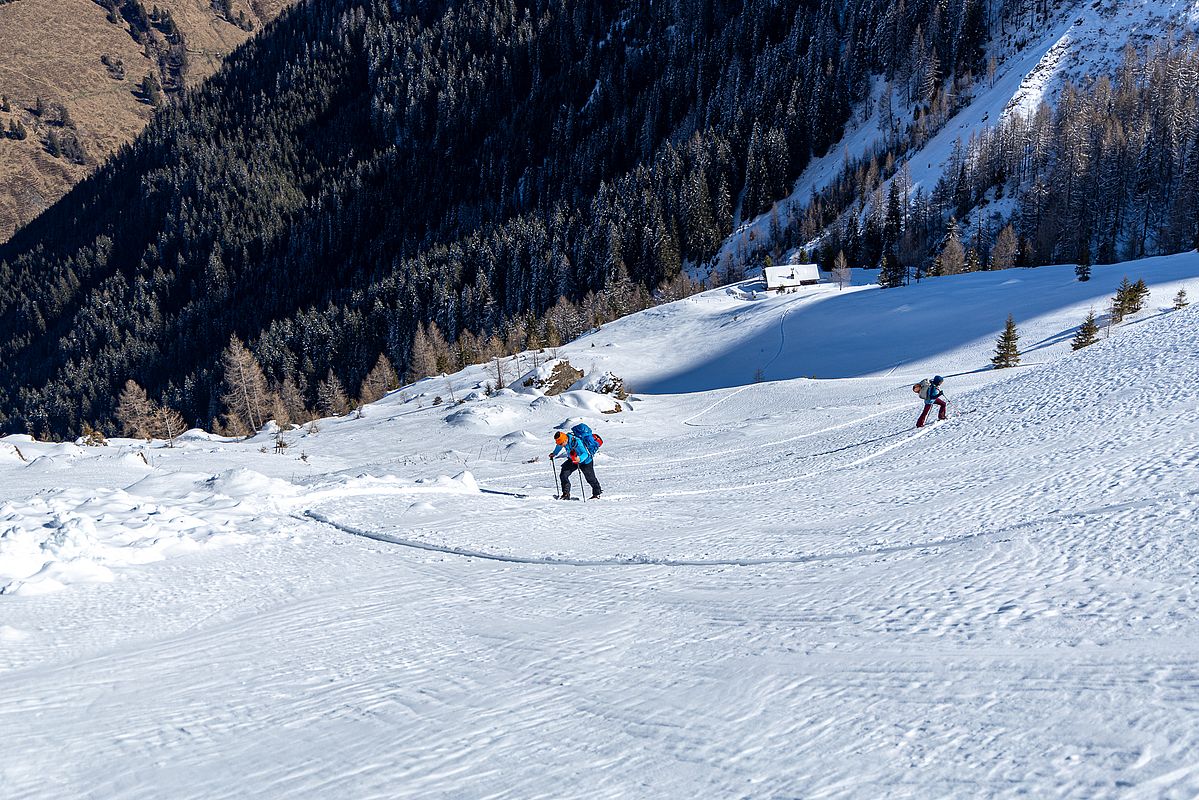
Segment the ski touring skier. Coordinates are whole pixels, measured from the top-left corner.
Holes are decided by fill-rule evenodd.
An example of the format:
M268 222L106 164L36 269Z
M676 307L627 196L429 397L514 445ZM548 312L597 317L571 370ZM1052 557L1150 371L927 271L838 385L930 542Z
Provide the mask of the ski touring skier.
M941 387L944 381L942 376L937 375L930 379L926 379L913 386L913 391L917 393L924 402L924 408L917 421L916 427L923 427L932 408L934 403L939 407L938 420L945 420L947 416L947 402Z
M563 452L566 456L559 474L560 484L560 500L571 500L571 478L576 471L580 471L592 489L591 499L599 499L602 495L602 489L594 470L594 453L603 443L599 436L593 433L587 425L577 425L569 431L558 430L554 436L555 448L550 455L551 461Z

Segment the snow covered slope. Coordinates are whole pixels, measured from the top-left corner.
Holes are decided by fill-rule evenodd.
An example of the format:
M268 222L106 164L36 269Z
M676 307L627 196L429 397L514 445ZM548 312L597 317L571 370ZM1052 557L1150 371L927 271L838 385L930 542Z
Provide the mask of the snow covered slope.
M1049 22L1030 28L1009 27L1002 33L996 23L987 56L996 63L994 76L975 76L970 99L939 131L901 159L911 177L909 189L930 192L943 174L958 139L964 144L974 135L1012 114L1033 114L1042 102L1053 104L1068 80L1081 85L1088 79L1116 75L1126 47L1141 49L1172 39L1179 40L1199 34L1199 3L1194 0L1074 0L1053 5ZM796 182L792 194L778 205L803 209L814 192L820 192L838 177L847 159L859 158L884 147L888 137L877 100L884 85L879 78L870 103L863 106L840 141L824 156L813 161ZM770 213L748 221L723 244L717 263L727 256L739 263L738 252L749 250L748 242L769 240ZM908 117L899 99L903 91L896 90L895 110L901 119Z
M1195 796L1199 786L1199 594L1195 591L1199 389L1199 310L1163 311L1179 286L1199 286L1199 254L1098 268L1092 284L1076 284L1068 267L949 277L898 290L828 290L754 300L717 292L625 319L561 350L577 365L622 373L638 390L614 415L612 399L581 390L550 399L527 387L469 395L486 378L483 366L390 395L357 417L322 421L319 432L290 432L286 452L275 455L267 433L241 443L194 433L173 450L121 441L106 449L0 441L0 679L0 789L6 797L732 797ZM549 431L582 418L606 438L596 464L606 495L593 503L552 501ZM1127 273L1154 288L1149 308L1089 349L1069 354L1071 330ZM956 415L917 431L913 378L942 371ZM1009 311L1021 322L1029 367L988 371L991 342Z

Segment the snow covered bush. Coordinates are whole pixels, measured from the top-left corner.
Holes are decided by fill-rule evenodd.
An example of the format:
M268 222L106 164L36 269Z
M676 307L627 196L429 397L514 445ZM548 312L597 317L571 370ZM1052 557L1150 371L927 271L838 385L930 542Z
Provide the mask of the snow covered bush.
M573 391L586 390L598 393L611 395L619 399L624 399L629 397L624 385L624 380L611 372L605 372L576 382L571 388Z

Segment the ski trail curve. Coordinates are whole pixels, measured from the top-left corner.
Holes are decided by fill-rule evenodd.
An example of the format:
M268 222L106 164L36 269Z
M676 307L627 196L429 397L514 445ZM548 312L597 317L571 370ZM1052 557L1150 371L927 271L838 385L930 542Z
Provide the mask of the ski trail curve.
M719 399L690 417L682 421L682 425L687 425L693 427L709 427L707 426L696 425L692 422L698 418L705 415L726 401L751 388L755 384L747 384L723 396Z
M712 559L660 558L649 556L595 558L545 557L495 553L469 548L435 544L359 528L338 522L312 510L291 516L296 519L322 524L346 534L420 551L501 563L535 566L559 566L587 568L666 567L745 567L779 565L797 565L868 558L965 544L980 539L1006 535L1052 523L1084 520L1117 512L1150 508L1160 505L1172 498L1159 496L1110 503L1074 511L1059 511L992 529L983 529L933 540L908 542L829 553L791 556ZM1199 495L1197 490L1187 493L1190 497Z
M763 375L782 355L786 345L786 341L785 324L788 316L794 307L790 306L783 311L779 323L780 343L775 355L762 367Z

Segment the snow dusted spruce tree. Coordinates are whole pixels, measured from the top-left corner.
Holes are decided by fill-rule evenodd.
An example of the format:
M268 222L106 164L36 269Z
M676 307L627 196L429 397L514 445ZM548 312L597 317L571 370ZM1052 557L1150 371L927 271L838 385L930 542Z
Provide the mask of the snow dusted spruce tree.
M1174 298L1173 309L1176 310L1180 310L1186 307L1189 303L1185 289L1186 288L1180 288Z
M1076 351L1095 343L1098 338L1099 329L1093 309L1091 309L1084 321L1080 326L1072 342L1072 349Z
M1020 353L1018 349L1018 343L1019 335L1012 315L1008 316L1005 327L997 341L996 354L992 359L992 363L996 369L1008 368L1018 366L1020 359Z
M977 249L971 247L966 250L965 264L963 268L965 272L977 272L983 270L983 263L980 255Z
M903 285L906 277L906 268L899 262L897 258L890 258L885 255L881 258L879 274L879 283L882 288L896 288Z
M251 435L259 430L269 417L272 409L272 400L262 368L252 354L236 335L231 335L229 344L222 356L224 379L224 392L221 399L225 409L224 426L233 435L240 436Z
M321 415L329 417L336 416L343 416L350 411L349 401L343 385L331 368L327 374L326 378L318 383L317 392L317 408Z

